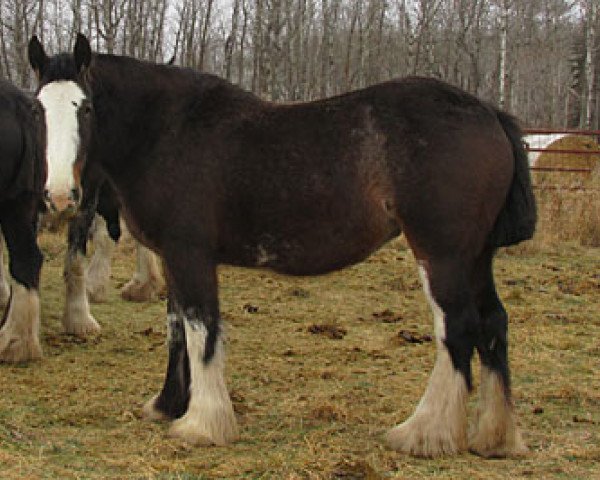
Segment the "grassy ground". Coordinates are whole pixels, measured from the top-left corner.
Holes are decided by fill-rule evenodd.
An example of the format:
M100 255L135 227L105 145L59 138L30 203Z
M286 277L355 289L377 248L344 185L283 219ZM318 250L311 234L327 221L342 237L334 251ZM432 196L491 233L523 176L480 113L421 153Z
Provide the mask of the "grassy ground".
M307 479L460 478L600 478L600 250L565 245L551 250L521 249L500 253L496 265L499 289L510 315L511 357L516 408L531 454L522 460L484 460L469 454L438 460L412 459L387 450L381 441L382 432L409 416L422 394L433 363L434 346L427 336L432 332L431 317L421 290L412 256L400 241L392 243L360 266L320 278L298 279L278 276L268 272L226 268L220 270L222 312L228 326L228 381L241 429L241 441L226 448L191 448L166 437L166 425L147 423L139 418L140 405L160 388L166 366L164 302L131 305L120 300L117 288L128 280L133 267L132 245L120 245L114 264L112 293L108 303L93 306L93 312L103 328L102 336L85 342L61 333L60 321L63 297L61 270L65 247L62 238L45 234L40 241L46 254L42 296L42 340L45 356L41 362L25 365L0 365L0 479L232 479Z

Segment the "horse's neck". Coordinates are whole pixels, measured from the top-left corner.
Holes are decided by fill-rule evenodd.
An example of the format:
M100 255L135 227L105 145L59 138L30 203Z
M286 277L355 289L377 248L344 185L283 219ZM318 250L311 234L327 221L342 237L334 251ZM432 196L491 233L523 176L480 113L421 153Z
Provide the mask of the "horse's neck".
M94 148L101 153L100 160L105 167L110 167L112 163L119 165L126 165L129 161L128 152L136 149L136 143L149 139L138 133L146 129L145 120L152 121L155 117L153 110L156 106L143 102L153 88L156 92L157 86L150 82L136 81L142 74L140 66L130 59L124 58L114 58L99 56L92 74L93 82L93 100L96 116L95 135L97 135Z

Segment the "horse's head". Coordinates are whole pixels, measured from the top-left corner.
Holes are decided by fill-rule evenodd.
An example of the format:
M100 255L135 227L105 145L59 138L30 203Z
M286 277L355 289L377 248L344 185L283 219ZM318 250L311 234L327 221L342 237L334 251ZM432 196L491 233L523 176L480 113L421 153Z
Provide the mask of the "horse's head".
M92 102L88 97L85 85L85 77L92 60L92 54L89 42L85 36L79 34L72 54L59 54L51 57L47 56L36 35L31 38L28 49L29 61L37 76L38 82L37 96L43 107L45 116L47 133L46 154L48 173L45 189L47 202L52 210L62 213L77 206L80 196L80 174L89 137L93 114Z

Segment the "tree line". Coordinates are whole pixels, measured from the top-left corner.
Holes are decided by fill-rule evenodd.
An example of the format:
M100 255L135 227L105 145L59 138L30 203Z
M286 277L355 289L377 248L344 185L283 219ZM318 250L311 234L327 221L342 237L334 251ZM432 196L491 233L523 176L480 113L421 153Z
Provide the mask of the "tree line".
M34 32L52 52L71 49L76 32L86 33L98 51L132 56L157 62L165 62L174 56L176 64L218 74L264 98L279 101L302 101L340 93L392 78L413 75L436 76L514 112L528 126L579 127L598 129L600 113L600 34L599 0L172 0L0 0L0 75L25 88L31 88L33 81L26 57L27 42Z

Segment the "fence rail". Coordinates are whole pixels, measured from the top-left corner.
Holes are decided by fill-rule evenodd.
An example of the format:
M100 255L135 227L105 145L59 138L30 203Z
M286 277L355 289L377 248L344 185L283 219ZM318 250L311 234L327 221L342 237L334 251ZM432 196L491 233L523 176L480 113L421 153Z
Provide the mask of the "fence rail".
M546 128L525 128L523 130L526 135L537 134L571 134L589 136L596 136L600 138L600 130L592 130L574 129L564 128L566 129Z
M526 149L529 154L540 154L534 159L530 158L530 168L532 171L545 172L590 174L594 168L580 165L574 166L567 165L573 161L568 155L575 155L579 156L579 164L582 157L593 156L600 158L600 130L565 129L547 128L528 128L524 130ZM598 149L571 148L571 146L564 148L557 148L554 144L567 136L588 137ZM542 165L536 164L539 157L544 154L549 154L556 163L561 163L561 165Z
M534 189L547 190L566 192L595 193L599 191L597 187L586 184L585 180L596 168L594 161L600 164L600 130L561 129L549 128L529 128L524 130L524 139L530 162L530 170L545 177L534 176ZM587 148L577 148L581 137L589 138L591 144L583 143ZM569 140L569 136L578 137L579 140ZM551 177L544 176L547 171ZM561 149L561 143L565 147Z

